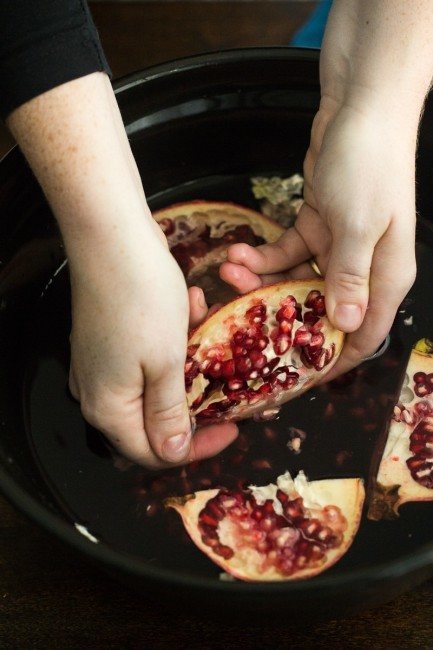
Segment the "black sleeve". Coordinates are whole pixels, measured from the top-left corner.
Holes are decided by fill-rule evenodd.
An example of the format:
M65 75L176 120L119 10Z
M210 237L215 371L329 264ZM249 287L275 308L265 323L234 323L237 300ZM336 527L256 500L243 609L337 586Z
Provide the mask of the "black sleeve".
M111 76L110 69L104 55L97 32L85 0L0 0L0 115L4 120L11 111L32 98L61 84L97 71L104 71Z

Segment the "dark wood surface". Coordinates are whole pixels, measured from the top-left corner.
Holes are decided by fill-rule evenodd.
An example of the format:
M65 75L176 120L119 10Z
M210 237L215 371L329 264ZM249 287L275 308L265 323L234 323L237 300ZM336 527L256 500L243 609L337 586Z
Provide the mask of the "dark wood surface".
M295 627L289 620L277 624L264 621L259 625L228 623L223 616L214 621L192 610L187 617L168 609L162 598L154 599L150 593L145 600L73 555L68 550L22 517L4 500L0 498L0 648L166 648L173 646L184 648L371 648L433 648L433 582L429 582L386 605L351 618ZM315 2L263 1L259 2L192 2L94 3L92 9L115 76L162 61L198 52L238 46L288 44L293 33L313 8ZM12 140L3 131L0 135L0 154L6 151Z

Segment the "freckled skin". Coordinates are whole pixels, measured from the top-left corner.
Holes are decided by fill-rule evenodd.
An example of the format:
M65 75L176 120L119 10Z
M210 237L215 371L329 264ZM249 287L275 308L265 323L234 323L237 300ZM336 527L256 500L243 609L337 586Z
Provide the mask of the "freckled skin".
M232 425L201 431L174 457L168 453L168 438L190 432L183 373L189 316L196 326L206 313L200 292L192 288L188 295L183 277L168 250L165 238L151 216L111 86L104 73L95 73L60 86L24 104L11 114L7 123L33 169L57 217L66 246L71 274L73 316L71 390L80 400L85 417L114 441L126 457L152 467L212 455L226 446L237 433ZM313 255L326 277L326 309L334 325L351 334L330 378L354 366L376 349L389 331L397 307L412 283L415 271L414 250L415 201L414 196L415 147L419 117L433 70L433 13L431 0L334 0L321 57L322 98L305 161L305 201L297 222L298 245L294 247L293 229L274 245L262 246L261 259L244 244L237 244L241 256L232 255L224 278L243 293L265 282L278 282L278 272L299 268ZM336 318L338 302L357 308L348 312ZM248 269L248 255L254 263Z
M8 124L34 171L58 220L67 250L71 277L73 326L71 336L70 390L79 399L86 419L106 434L126 458L154 468L180 462L187 457L196 459L216 453L232 441L238 431L234 425L203 428L177 459L166 455L164 446L168 437L189 432L191 427L184 385L184 365L190 304L186 286L180 270L170 254L163 233L150 214L139 175L109 80L104 73L94 73L51 90L21 106L9 117Z

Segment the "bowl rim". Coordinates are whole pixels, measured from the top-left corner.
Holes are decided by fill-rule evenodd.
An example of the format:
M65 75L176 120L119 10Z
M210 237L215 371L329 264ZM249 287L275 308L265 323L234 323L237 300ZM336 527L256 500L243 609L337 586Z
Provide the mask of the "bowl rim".
M68 522L44 506L14 480L7 471L7 462L0 465L0 490L10 503L29 519L58 539L97 563L131 576L147 579L171 588L175 587L218 592L228 595L233 594L266 595L283 593L304 594L345 587L353 591L371 583L398 579L425 569L425 575L417 580L428 579L433 572L433 542L422 546L414 552L392 561L372 566L348 570L335 575L324 574L310 580L296 581L247 583L239 581L227 582L152 566L139 558L114 549L103 542L94 543L85 537ZM162 63L127 75L113 82L116 94L120 94L132 87L151 82L160 78L182 73L207 66L214 66L243 61L259 61L277 59L287 61L303 61L318 63L319 50L278 46L262 48L258 47L231 49L200 54ZM0 160L2 171L17 153L16 145Z

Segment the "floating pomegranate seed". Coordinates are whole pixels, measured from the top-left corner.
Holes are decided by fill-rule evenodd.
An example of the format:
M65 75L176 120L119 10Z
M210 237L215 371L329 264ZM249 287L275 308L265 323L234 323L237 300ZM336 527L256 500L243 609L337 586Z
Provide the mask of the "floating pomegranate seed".
M272 468L271 464L269 460L265 459L254 459L251 464L254 470L267 470Z

